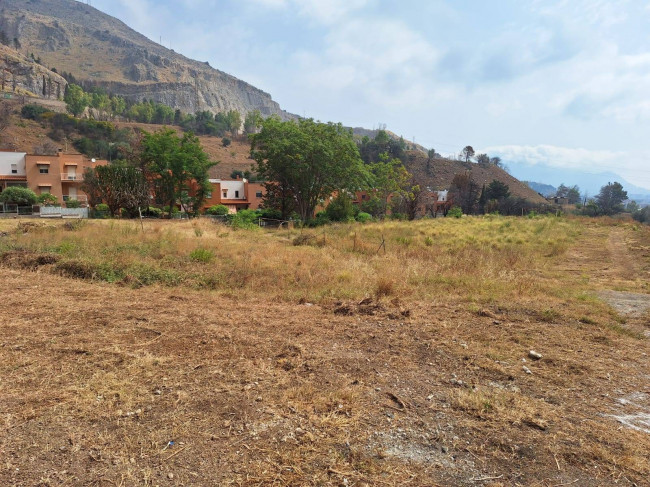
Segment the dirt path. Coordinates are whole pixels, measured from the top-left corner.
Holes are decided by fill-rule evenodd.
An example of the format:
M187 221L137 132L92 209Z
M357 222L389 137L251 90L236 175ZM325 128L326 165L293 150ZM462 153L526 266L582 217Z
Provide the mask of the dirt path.
M589 280L599 297L609 304L617 313L628 320L630 326L640 327L645 330L650 330L650 326L646 327L650 308L650 295L647 291L650 274L647 256L644 252L645 247L636 245L631 240L629 227L594 225L586 228L579 241L568 253L561 270Z

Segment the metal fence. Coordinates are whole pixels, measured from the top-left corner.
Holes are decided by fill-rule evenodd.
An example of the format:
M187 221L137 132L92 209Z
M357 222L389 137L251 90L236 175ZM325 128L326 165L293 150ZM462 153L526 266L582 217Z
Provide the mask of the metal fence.
M0 206L0 215L7 216L14 216L18 215L23 216L29 216L39 212L35 211L33 206L20 206L12 204L5 204Z

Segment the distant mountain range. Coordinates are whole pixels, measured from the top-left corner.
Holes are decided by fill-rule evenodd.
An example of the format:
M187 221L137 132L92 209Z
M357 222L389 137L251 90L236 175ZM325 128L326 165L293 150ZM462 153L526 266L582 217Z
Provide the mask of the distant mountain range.
M577 184L582 195L592 197L599 193L600 189L605 185L611 182L619 182L628 193L629 199L639 201L650 201L650 189L637 186L627 181L619 175L612 172L592 173L583 170L552 167L539 164L535 165L530 165L506 161L511 174L515 177L528 182L531 187L543 195L552 188L554 190L561 184L571 187Z

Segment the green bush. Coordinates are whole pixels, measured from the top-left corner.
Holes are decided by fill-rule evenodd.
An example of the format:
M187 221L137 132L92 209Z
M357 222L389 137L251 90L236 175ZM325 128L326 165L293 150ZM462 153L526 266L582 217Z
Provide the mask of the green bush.
M355 206L352 202L351 198L345 193L341 193L331 200L325 211L328 217L332 221L345 222L354 220Z
M155 207L151 207L152 206L149 207L143 211L143 216L145 216L151 218L160 218L164 215L162 209Z
M78 200L74 199L70 199L66 201L66 208L72 208L72 209L81 207L81 203Z
M229 209L224 205L213 205L204 212L208 215L219 216L223 216L228 214L229 213Z
M259 217L259 213L254 210L241 210L235 214L231 214L227 215L228 221L233 228L254 228L257 224Z
M448 211L447 215L448 217L461 218L463 214L462 210L459 206L454 206Z
M357 221L362 223L366 223L372 220L372 216L369 213L361 212L356 216L356 219Z
M95 210L100 211L106 212L110 211L110 210L108 205L104 203L100 203L95 206Z
M207 263L213 260L214 256L213 252L210 250L201 248L197 248L190 253L190 259L195 262Z
M309 227L313 227L325 225L331 223L331 221L329 217L325 211L321 211L317 213L313 219L310 220L305 224Z
M14 186L9 186L0 193L0 203L13 204L20 206L27 206L35 204L38 199L37 195L30 189L24 187Z
M231 139L225 137L223 138L222 139L222 145L223 147L227 147L231 145Z
M40 120L43 114L52 112L46 108L42 106L33 104L29 104L22 107L21 112L21 116L26 119L36 120Z

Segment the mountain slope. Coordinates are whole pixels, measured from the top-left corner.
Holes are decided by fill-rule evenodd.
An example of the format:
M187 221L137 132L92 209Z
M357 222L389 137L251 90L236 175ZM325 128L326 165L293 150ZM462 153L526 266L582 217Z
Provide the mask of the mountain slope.
M3 0L0 4L0 28L10 39L18 39L21 52L33 54L47 66L71 73L78 79L104 86L112 92L133 100L152 99L189 113L205 109L216 112L234 109L244 114L256 109L266 116L276 114L284 118L290 118L268 94L243 81L213 68L207 64L192 60L159 45L133 30L122 22L76 0Z
M405 166L419 185L429 187L434 190L445 190L449 188L455 175L469 171L473 180L481 186L490 184L495 179L508 185L510 192L513 196L524 198L533 203L540 204L546 203L545 199L527 185L509 174L501 168L494 166L483 167L478 164L446 159L432 159L431 164L431 169L427 172L427 155L419 151L410 151Z

